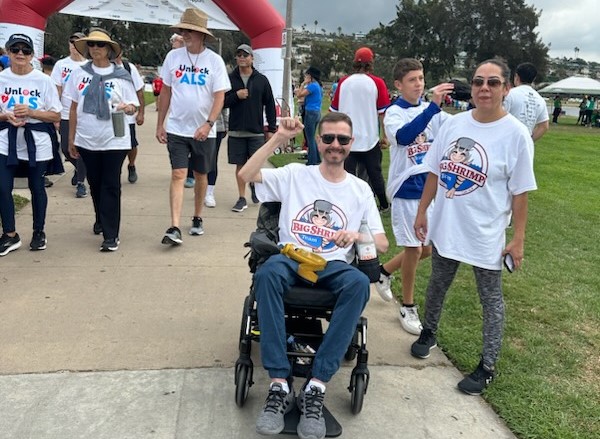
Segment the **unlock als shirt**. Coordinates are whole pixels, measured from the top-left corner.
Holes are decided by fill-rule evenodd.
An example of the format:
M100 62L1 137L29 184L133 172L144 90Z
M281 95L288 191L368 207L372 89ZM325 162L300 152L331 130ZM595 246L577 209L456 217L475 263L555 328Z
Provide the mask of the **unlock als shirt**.
M61 120L68 120L71 101L64 92L65 88L71 77L73 71L88 62L88 60L80 61L76 61L69 57L66 57L58 61L55 65L50 76L56 85L56 86L61 87L62 92L61 95L62 108L61 115Z
M0 72L0 112L13 112L15 104L27 104L31 110L36 110L60 112L61 104L57 90L51 79L40 71L35 70L25 75L17 75L8 69ZM52 159L52 145L50 137L47 133L32 131L33 136L36 146L36 161L46 161ZM17 156L19 160L28 160L27 146L24 137L24 129L20 128L17 133ZM1 130L0 135L0 154L8 156L8 130ZM26 122L31 123L41 123L36 119L29 118Z
M167 120L166 132L184 137L193 137L196 129L203 125L208 118L214 102L213 93L230 90L231 86L223 58L206 47L200 54L190 54L184 46L183 48L171 50L165 58L161 72L161 76L165 85L171 88L170 113ZM209 133L209 137L216 137L216 123Z

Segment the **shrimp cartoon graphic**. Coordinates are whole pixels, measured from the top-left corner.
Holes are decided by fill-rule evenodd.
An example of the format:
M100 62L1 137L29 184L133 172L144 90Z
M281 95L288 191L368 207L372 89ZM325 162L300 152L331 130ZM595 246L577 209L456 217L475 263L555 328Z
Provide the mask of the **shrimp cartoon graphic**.
M465 137L461 137L448 149L440 164L441 168L441 173L440 184L445 185L446 189L445 197L451 199L459 195L465 195L484 185L488 175L482 169L487 168L487 161L484 150L472 139Z

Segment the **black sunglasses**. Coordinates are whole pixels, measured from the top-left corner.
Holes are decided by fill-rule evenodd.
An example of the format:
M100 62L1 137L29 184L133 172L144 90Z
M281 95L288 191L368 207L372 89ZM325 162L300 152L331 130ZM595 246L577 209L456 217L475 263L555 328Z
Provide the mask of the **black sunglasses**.
M30 48L24 47L10 47L9 50L12 54L17 54L20 52L27 56L32 54L33 52L34 51Z
M320 137L323 143L328 145L333 143L336 138L337 138L338 143L341 145L348 145L352 139L351 136L344 135L326 134L322 134L324 135L320 135Z
M504 83L505 82L498 78L488 78L487 81L487 85L491 88L497 88L504 84ZM485 78L475 77L477 78L473 78L471 82L472 86L478 87L482 87L486 82Z
M250 56L251 55L245 52L240 52L235 55L238 57L246 58Z
M94 47L103 48L108 44L105 42L91 41L87 41L86 43L87 47Z

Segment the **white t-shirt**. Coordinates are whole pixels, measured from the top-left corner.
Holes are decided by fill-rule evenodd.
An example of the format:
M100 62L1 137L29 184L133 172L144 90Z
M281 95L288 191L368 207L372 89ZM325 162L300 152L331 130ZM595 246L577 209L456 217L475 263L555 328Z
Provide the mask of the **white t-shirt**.
M429 226L429 238L443 257L464 262L474 266L492 270L501 270L501 253L505 244L505 230L509 223L513 196L537 189L533 168L533 142L525 126L509 114L494 122L484 124L477 122L470 111L456 115L442 126L438 135L425 157L424 162L429 171L437 175L439 183Z
M396 133L404 126L412 121L424 111L431 103L421 101L420 105L403 108L398 105L391 105L387 110L384 117L384 128L390 144L390 162L386 192L388 197L392 199L407 178L413 175L421 174L428 171L422 163L423 159L441 126L451 115L442 111L433 116L422 133L418 135L414 142L410 145L399 145L396 138Z
M134 64L130 63L129 64L131 71L130 73L132 78L134 87L136 91L143 90L144 86L144 82L137 68ZM136 123L136 114L132 115L125 115L126 123L130 125ZM124 65L119 65L124 68Z
M56 87L50 77L35 69L26 75L16 75L9 69L0 72L0 112L13 112L15 104L28 104L30 109L46 111L60 112L61 104ZM46 161L52 159L52 144L49 134L32 130L33 137L36 145L36 161ZM19 160L29 160L26 143L24 137L24 128L19 128L17 134L17 156ZM0 135L0 154L8 156L8 130L1 130ZM28 118L26 123L41 123L36 119Z
M166 132L185 137L193 137L195 131L208 120L214 101L214 93L231 90L231 85L223 59L207 47L199 54L190 54L185 47L172 50L167 54L162 67L161 76L165 85L171 88L170 112L167 121ZM213 126L208 137L216 137L216 126Z
M504 101L504 108L527 127L531 136L535 126L542 122L548 121L549 117L545 100L529 85L524 84L511 88Z
M280 243L290 243L294 245L319 254L328 261L339 260L351 263L354 257L353 247L340 248L327 239L340 229L358 231L362 218L366 219L373 234L385 233L370 185L348 173L344 181L337 183L330 182L323 177L318 166L307 166L299 164L291 164L281 168L273 169L262 169L262 184L256 183L256 195L262 202L277 201L283 202L279 220L279 229Z
M112 120L100 120L93 114L83 113L83 104L92 76L80 68L72 72L72 77L64 91L72 101L78 103L77 110L77 124L74 144L78 147L93 151L122 150L131 148L130 131L125 129L125 137L115 137L113 131ZM139 107L139 101L131 81L113 78L105 81L105 89L109 105L115 107L120 103L132 104ZM114 64L109 67L101 68L92 65L93 70L100 75L107 75L114 71Z
M71 103L71 100L65 95L64 90L71 76L72 71L78 68L88 62L88 60L78 61L73 60L70 56L57 61L50 76L56 85L62 88L61 99L62 104L61 117L62 120L68 120Z

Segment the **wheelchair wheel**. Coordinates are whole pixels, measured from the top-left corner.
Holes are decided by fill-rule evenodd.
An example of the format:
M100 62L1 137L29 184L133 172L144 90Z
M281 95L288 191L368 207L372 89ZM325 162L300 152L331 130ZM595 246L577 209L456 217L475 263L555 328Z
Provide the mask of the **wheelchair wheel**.
M352 338L350 345L349 345L344 357L346 361L351 361L355 359L357 355L358 339L358 331L355 331L355 332Z
M366 378L364 374L359 373L357 374L353 374L351 378L351 410L353 414L357 414L361 412L366 391Z
M235 392L235 399L237 407L242 407L246 401L249 391L250 384L249 379L250 367L245 364L239 364L236 366L235 377L235 383L236 387Z

